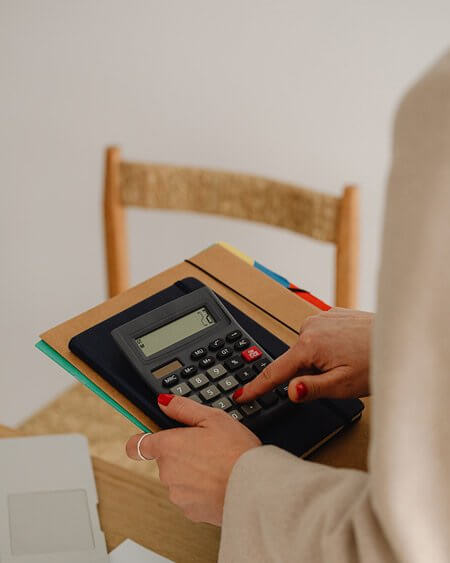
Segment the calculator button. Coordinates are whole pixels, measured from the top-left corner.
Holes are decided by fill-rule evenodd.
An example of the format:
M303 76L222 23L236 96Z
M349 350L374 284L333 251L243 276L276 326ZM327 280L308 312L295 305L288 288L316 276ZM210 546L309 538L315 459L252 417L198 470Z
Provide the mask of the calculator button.
M263 406L262 407L266 408L270 407L274 405L278 402L279 398L275 390L271 390L258 398L259 403Z
M244 414L248 416L251 416L255 414L261 410L261 407L256 400L251 402L241 405L241 408Z
M188 366L187 366L180 371L180 375L184 378L190 377L196 374L198 370L196 366L192 365Z
M226 369L224 368L222 364L217 364L217 365L207 370L207 373L209 377L213 380L215 380L221 377L227 373Z
M202 368L208 368L213 365L214 365L216 360L211 356L208 356L200 360L199 365Z
M229 370L233 371L242 367L243 367L244 364L241 358L237 356L234 357L229 359L224 362L225 367Z
M178 375L175 373L173 373L163 379L162 382L163 386L168 387L172 386L177 383L178 383L179 379Z
M170 389L171 393L175 395L184 396L188 394L191 390L189 386L185 383L183 382L175 386Z
M214 385L210 385L212 386L206 388L201 391L200 392L200 396L207 401L210 401L217 397L220 393L219 389Z
M214 408L216 408L221 409L227 411L230 407L231 409L232 403L226 398L221 398L210 405Z
M198 395L194 394L188 397L188 399L190 399L198 403L203 404L203 401Z
M240 351L244 350L249 347L251 343L250 342L247 338L241 338L235 343L234 347L236 351Z
M253 368L258 374L261 373L270 362L267 358L263 358L257 361L253 364Z
M220 349L224 346L225 342L222 338L215 338L209 345L209 350L212 351L216 351Z
M218 384L221 389L226 392L231 390L238 386L238 381L232 376L228 376L220 381Z
M236 420L241 421L243 418L242 414L237 410L235 409L228 413L230 416Z
M242 335L241 331L237 330L234 330L226 335L226 338L227 342L232 343L238 340Z
M199 373L201 374L196 375L189 379L189 384L195 389L199 389L209 384L209 380L203 373Z
M238 373L237 373L236 377L240 383L244 384L248 382L253 379L256 375L251 369L246 368Z
M205 357L207 353L207 349L203 347L200 347L192 352L191 355L191 359L194 360L198 360Z
M276 389L276 391L281 398L286 398L288 395L288 391L289 383L285 383L281 385L279 385Z
M223 347L217 354L217 358L220 360L224 359L231 356L233 353L233 352L232 348L228 347Z
M245 361L248 362L252 362L259 359L262 355L262 351L256 346L253 346L243 351L241 354Z

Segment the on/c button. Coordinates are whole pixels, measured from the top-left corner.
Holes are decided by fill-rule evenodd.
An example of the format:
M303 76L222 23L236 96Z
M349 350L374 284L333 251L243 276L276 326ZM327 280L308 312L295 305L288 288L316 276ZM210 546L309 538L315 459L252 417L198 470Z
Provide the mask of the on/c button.
M262 356L262 352L257 346L253 346L243 351L241 354L243 358L246 362L252 362L258 359Z

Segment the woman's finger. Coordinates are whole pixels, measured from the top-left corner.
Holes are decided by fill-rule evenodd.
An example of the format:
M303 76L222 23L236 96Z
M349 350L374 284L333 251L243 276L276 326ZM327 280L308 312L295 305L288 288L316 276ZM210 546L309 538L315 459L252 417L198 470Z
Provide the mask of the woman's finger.
M343 367L339 367L322 374L314 375L308 375L296 377L291 380L289 384L288 391L289 399L293 402L297 403L302 402L309 401L321 398L344 398L351 395L348 385L349 381L347 368Z
M271 363L252 381L237 390L233 395L233 399L240 403L248 402L267 392L296 375L302 369L310 366L310 360L307 347L296 345L290 349L277 359Z

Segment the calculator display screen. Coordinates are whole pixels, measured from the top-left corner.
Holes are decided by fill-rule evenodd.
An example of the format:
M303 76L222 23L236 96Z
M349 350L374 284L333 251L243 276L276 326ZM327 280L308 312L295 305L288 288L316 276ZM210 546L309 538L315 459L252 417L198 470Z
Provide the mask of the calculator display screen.
M148 357L166 348L215 324L216 322L206 307L202 307L194 311L136 339L136 343L140 348L145 356Z

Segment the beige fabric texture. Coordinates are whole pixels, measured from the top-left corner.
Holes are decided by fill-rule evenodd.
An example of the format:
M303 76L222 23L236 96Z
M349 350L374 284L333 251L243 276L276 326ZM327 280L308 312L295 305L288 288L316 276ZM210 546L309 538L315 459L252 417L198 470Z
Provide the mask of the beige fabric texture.
M191 168L164 165L123 162L120 166L120 185L121 197L124 204L159 209L170 209L194 211L254 221L284 228L324 241L336 243L337 239L337 227L339 211L339 198L277 181L250 175Z
M274 447L261 447L246 453L234 467L227 489L219 560L223 563L240 562L369 562L442 563L450 561L450 353L449 331L450 311L450 55L449 51L408 93L400 105L395 124L392 168L389 182L371 376L373 400L369 473L327 467L298 459Z

